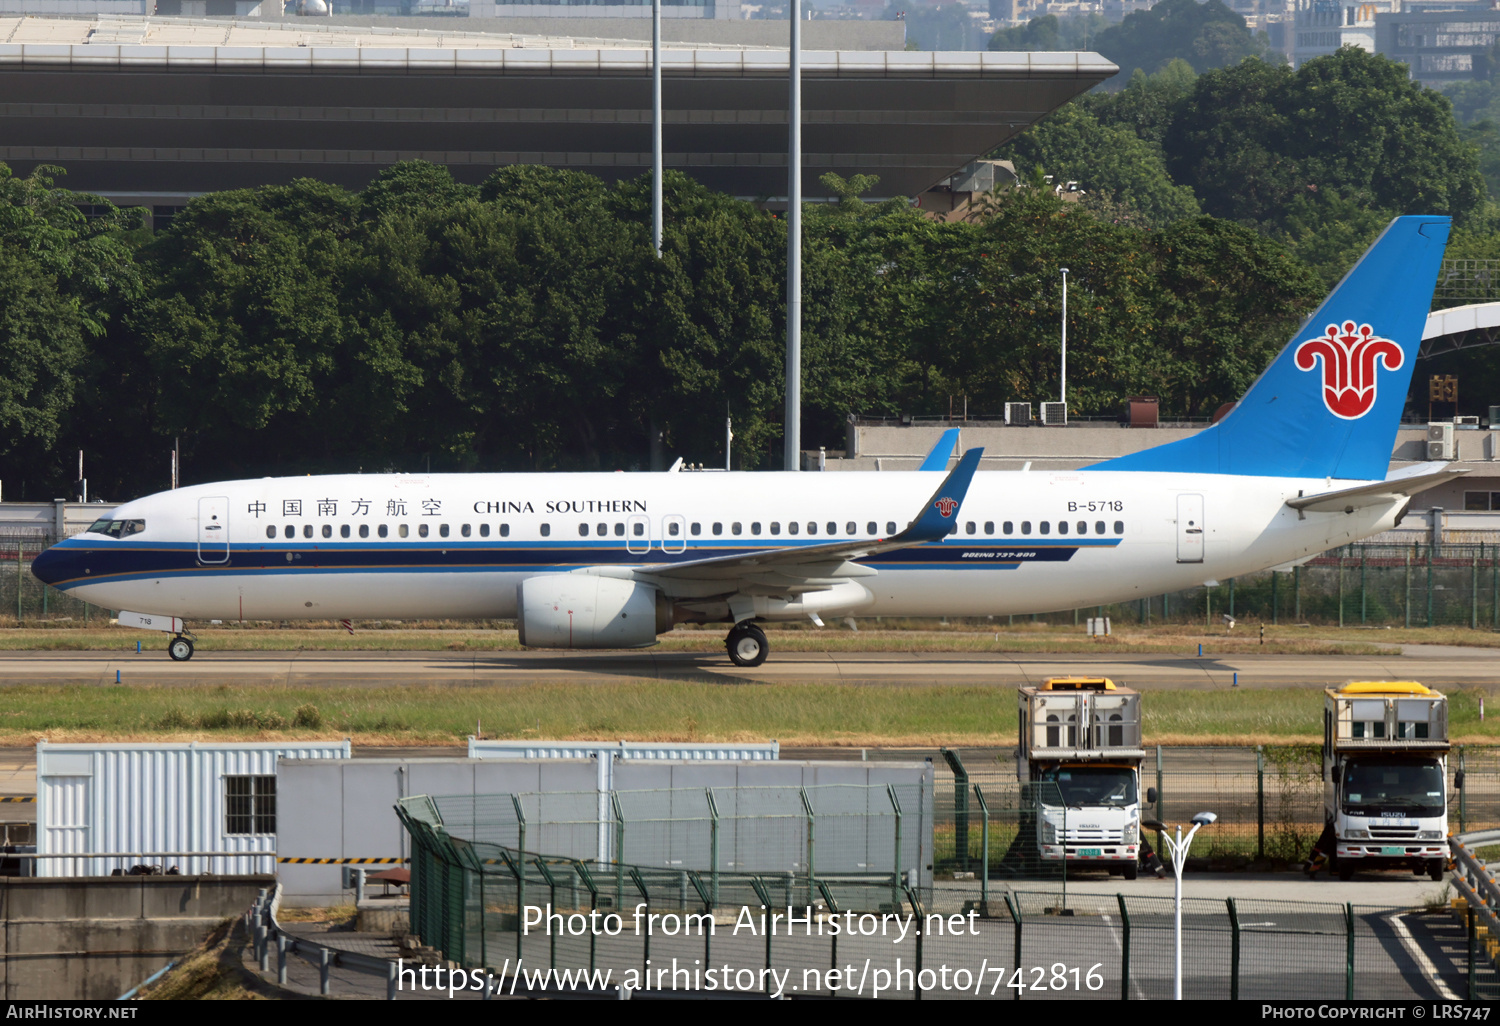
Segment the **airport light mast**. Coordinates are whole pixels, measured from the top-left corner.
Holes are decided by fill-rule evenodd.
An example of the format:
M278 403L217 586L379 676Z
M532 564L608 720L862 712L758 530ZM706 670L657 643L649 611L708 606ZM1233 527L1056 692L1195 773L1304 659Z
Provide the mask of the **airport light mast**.
M786 395L784 453L784 470L800 471L800 339L801 317L801 178L802 156L801 129L800 37L801 0L790 0L789 119L789 182L787 228Z
M652 37L652 92L653 114L652 129L653 161L652 184L652 242L656 257L661 258L663 235L663 162L661 35L661 0L653 0L652 7L653 20Z

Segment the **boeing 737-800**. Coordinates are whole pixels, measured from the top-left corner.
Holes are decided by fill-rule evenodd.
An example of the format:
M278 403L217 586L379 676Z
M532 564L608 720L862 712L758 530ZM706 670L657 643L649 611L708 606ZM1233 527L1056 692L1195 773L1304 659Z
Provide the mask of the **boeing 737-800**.
M169 631L171 657L189 659L194 649L183 620L515 618L523 645L547 648L647 647L678 622L726 623L728 656L739 666L764 662L769 646L758 622L839 616L948 616L1029 613L1127 601L1297 561L1392 527L1415 493L1457 472L1437 463L1386 473L1449 227L1446 217L1402 217L1393 222L1228 415L1192 437L1073 472L975 472L982 452L969 449L953 468L941 445L932 472L370 475L275 478L192 486L128 501L82 534L59 542L34 560L34 575L89 602L121 611L119 623Z

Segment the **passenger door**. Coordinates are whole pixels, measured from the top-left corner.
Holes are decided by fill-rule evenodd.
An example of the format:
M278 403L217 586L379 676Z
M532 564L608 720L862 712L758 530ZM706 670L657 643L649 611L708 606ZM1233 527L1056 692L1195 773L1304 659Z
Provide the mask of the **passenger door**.
M662 526L660 546L664 553L680 553L684 551L686 546L686 526L684 518L680 515L668 515L662 518Z
M227 497L200 498L198 506L198 561L207 564L227 564L229 557L229 502Z
M1180 494L1177 498L1177 563L1201 563L1204 559L1204 497L1197 494Z

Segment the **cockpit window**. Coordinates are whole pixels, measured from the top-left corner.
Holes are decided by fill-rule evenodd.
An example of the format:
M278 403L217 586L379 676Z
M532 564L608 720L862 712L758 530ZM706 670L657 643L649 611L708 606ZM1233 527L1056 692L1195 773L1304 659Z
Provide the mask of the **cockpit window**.
M88 528L86 533L96 533L118 538L126 537L143 531L145 527L145 521L141 519L133 519L113 520L105 518L97 520Z

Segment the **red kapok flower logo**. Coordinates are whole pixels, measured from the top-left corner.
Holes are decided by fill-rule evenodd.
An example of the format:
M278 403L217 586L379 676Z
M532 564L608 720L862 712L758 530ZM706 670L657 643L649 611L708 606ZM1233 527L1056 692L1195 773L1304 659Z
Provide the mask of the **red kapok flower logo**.
M948 497L943 497L935 502L934 506L940 513L942 517L947 518L951 517L955 509L959 506L959 502Z
M1296 366L1303 371L1312 371L1321 357L1323 372L1323 400L1329 411L1341 419L1357 419L1369 412L1376 400L1377 362L1390 371L1398 370L1405 363L1402 348L1391 340L1374 335L1370 324L1357 325L1352 321L1344 321L1342 327L1333 323L1326 327L1323 336L1305 341L1296 348L1294 356Z

